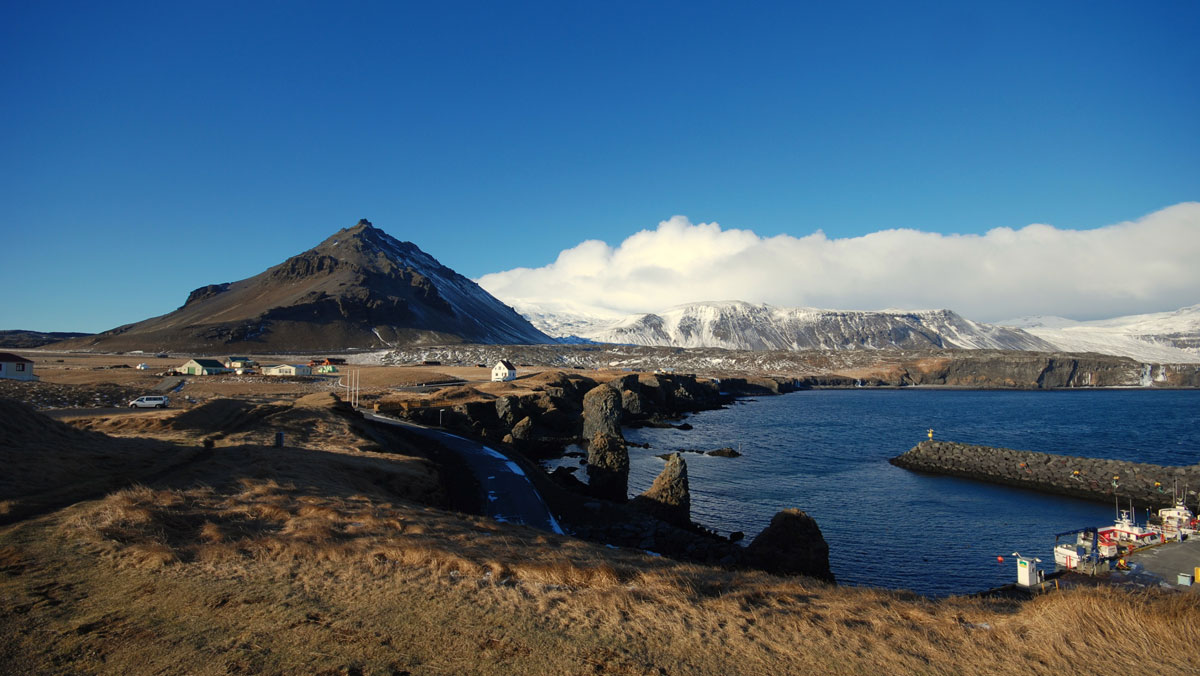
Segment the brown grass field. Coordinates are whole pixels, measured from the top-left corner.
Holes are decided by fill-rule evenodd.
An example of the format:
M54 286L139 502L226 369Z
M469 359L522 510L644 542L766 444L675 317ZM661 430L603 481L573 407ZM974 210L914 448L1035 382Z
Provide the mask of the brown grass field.
M958 597L934 600L903 592L828 586L815 581L686 564L449 511L440 468L421 451L374 437L327 395L273 399L257 392L249 399L143 414L76 418L69 427L8 404L0 413L0 498L9 509L0 529L0 674L993 674L1200 673L1200 607L1194 594L1097 588L1048 593L1026 602ZM277 429L288 436L284 449L269 445Z

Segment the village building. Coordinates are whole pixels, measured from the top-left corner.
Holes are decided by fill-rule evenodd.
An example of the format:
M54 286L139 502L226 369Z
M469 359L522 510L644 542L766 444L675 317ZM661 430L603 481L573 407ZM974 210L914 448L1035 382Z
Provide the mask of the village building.
M219 361L214 359L192 359L176 369L179 372L186 375L217 375L231 372L232 371Z
M255 366L258 363L249 357L237 356L230 356L225 360L224 365L230 369L243 369Z
M24 381L35 381L39 379L34 373L34 362L21 356L9 353L0 353L0 378Z
M492 368L492 382L498 382L511 381L516 379L517 373L515 366L507 360L501 360Z
M261 372L263 375L276 376L304 376L313 374L311 366L300 364L284 364L282 365L271 365L262 367Z
M346 364L346 360L343 358L337 358L327 357L325 358L314 358L310 360L308 365L311 367L328 366L341 366ZM333 372L337 372L335 368Z

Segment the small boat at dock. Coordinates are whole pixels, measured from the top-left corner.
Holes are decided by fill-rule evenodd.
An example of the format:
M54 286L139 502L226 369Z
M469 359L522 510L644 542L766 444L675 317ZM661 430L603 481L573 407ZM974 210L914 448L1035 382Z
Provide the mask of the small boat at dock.
M1199 532L1197 518L1181 499L1177 498L1173 507L1160 509L1156 519L1149 519L1146 525L1137 524L1133 509L1118 510L1119 514L1113 525L1102 527L1087 527L1055 534L1054 559L1057 568L1096 573L1109 570L1115 561L1119 561L1128 555L1140 550L1173 541L1182 541Z

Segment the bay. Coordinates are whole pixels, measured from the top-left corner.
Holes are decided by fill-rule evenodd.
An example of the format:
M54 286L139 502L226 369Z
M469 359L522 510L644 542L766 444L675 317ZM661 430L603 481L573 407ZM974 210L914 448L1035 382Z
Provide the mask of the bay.
M674 450L740 449L744 456L732 459L685 453L691 487L693 520L719 532L744 531L748 540L763 529L777 511L794 506L815 517L830 548L831 565L839 583L905 589L932 596L971 593L1015 580L1014 552L1038 556L1047 570L1053 569L1053 533L1112 521L1114 506L956 478L924 475L897 468L886 462L925 438L927 428L935 429L935 439L1080 456L1174 465L1200 464L1200 391L1184 390L977 391L915 388L899 390L813 390L740 402L725 409L689 416L692 431L647 428L625 430L628 440L652 445L650 449L630 448L630 495L646 490L664 464L656 455ZM1195 510L1195 493L1188 500Z

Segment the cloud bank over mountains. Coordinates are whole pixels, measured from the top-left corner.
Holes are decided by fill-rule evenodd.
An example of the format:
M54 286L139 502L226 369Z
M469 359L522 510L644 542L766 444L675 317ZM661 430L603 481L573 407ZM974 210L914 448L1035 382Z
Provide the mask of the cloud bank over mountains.
M749 230L723 229L716 223L693 224L685 216L675 216L654 228L636 233L615 247L591 239L561 252L554 262L541 268L520 268L485 275L476 281L489 292L512 305L605 316L650 312L689 302L732 299L783 306L856 310L949 308L975 320L995 321L1023 315L1055 315L1078 319L1090 319L1178 308L1200 302L1200 202L1184 202L1133 220L1088 230L1070 230L1042 224L996 228L981 235L947 235L908 229L885 230L854 238L830 239L821 230L804 237L785 235L764 238Z

